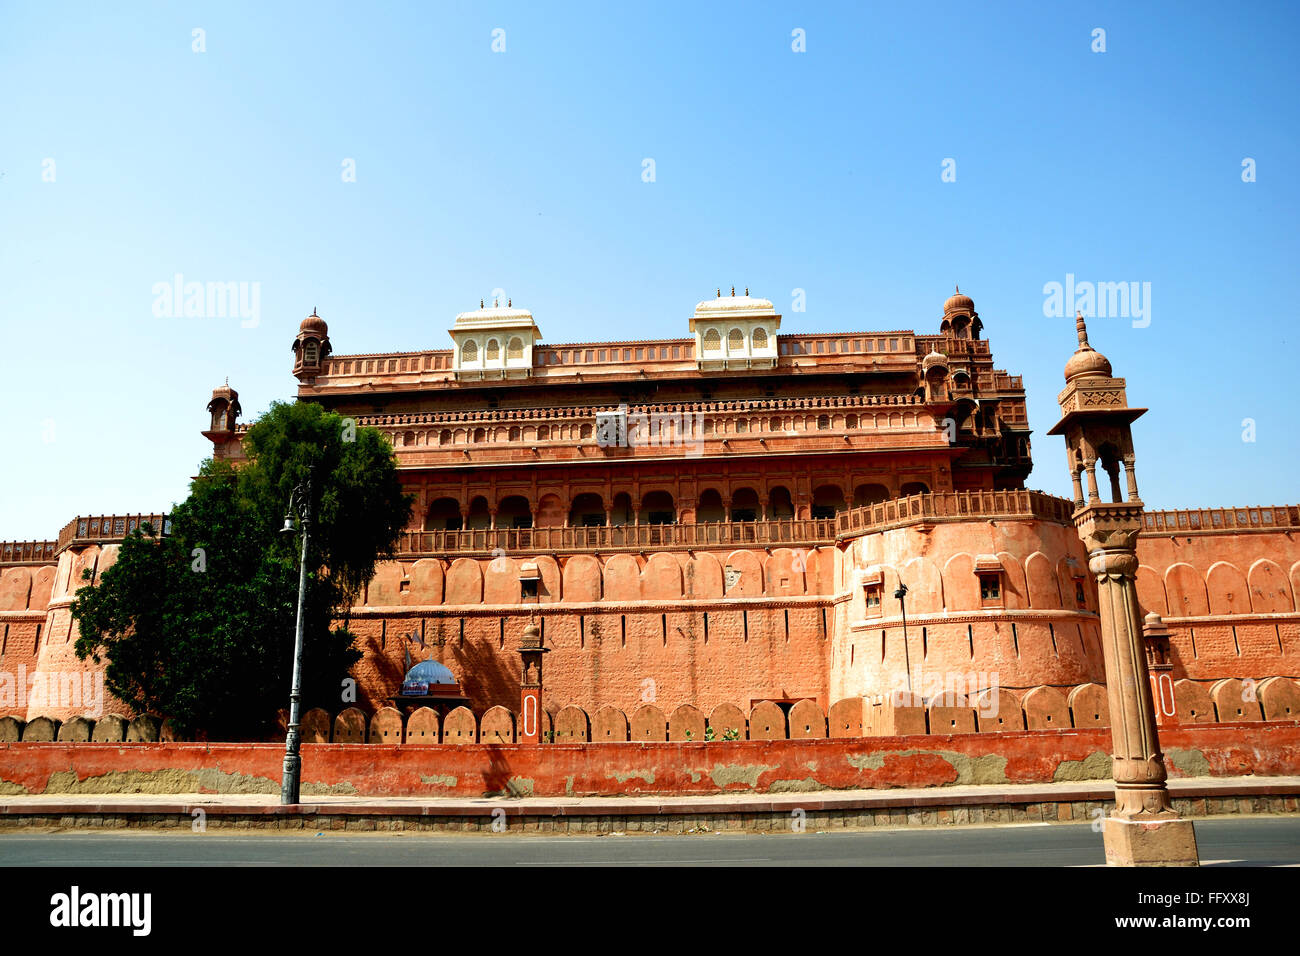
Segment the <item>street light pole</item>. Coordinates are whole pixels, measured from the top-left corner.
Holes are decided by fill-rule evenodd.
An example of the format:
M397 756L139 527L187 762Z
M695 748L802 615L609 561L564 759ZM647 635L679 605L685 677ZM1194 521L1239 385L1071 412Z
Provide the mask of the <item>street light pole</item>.
M304 643L304 615L306 594L309 535L312 518L311 509L312 491L311 472L302 483L293 489L282 532L293 534L292 515L296 511L301 523L301 554L289 720L283 769L281 805L294 805L300 803L300 783L301 773L300 740L301 678Z
M910 651L908 639L906 619L905 596L908 590L907 586L900 582L899 588L895 591L894 596L900 603L904 636L905 664L907 672L907 682L909 698L909 703L914 703L910 699L912 695L912 678L910 668Z

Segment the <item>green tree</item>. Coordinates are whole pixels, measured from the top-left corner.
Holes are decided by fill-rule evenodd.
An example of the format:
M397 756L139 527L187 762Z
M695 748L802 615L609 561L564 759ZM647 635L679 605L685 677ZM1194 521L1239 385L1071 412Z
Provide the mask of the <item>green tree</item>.
M80 588L71 607L81 634L74 648L81 659L107 660L106 689L136 709L170 716L182 731L219 739L261 737L273 727L277 710L287 705L291 677L301 537L279 534L292 489L310 473L313 491L305 628L303 707L338 707L343 680L361 655L345 625L350 608L380 561L390 557L411 515L411 498L402 492L390 445L378 430L357 427L313 403L277 403L247 431L243 446L249 460L233 467L226 461L205 460L186 500L172 509L169 535L147 526L124 539L116 562L102 575L99 586Z

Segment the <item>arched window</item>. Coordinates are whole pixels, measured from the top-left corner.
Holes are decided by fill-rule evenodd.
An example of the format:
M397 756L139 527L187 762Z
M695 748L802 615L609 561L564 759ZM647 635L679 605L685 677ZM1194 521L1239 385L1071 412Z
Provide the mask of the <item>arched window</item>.
M313 340L308 340L305 344L303 352L303 360L305 365L310 366L314 366L318 364L319 350L319 346L317 342Z
M701 492L698 499L696 509L696 522L701 523L720 522L725 520L726 514L722 503L720 493L715 489L709 488Z
M489 361L494 361L499 359L500 355L499 345L496 339L490 339L487 344L485 357Z
M717 329L709 329L706 333L703 339L703 352L716 352L720 350L721 346L721 339Z
M745 487L733 491L731 506L731 521L756 521L761 517L760 512L761 508L758 494L753 488Z
M744 352L744 336L740 329L734 328L729 332L728 339L728 352L732 354Z
M843 492L837 485L823 485L814 489L811 511L811 517L815 519L825 519L832 518L846 507Z
M830 419L828 415L820 415L817 420L817 428L820 430L825 430L830 428Z
M550 429L548 425L539 425L537 432L537 440L542 441L550 440Z
M516 529L533 527L533 515L528 500L522 496L510 496L503 499L499 502L496 524L497 528Z
M765 329L761 328L756 328L752 334L752 345L755 350L768 348L768 336Z
M582 493L575 497L571 505L569 516L569 527L600 527L605 525L606 517L603 500L599 494L593 493Z
M518 337L513 337L509 342L507 350L507 358L513 360L522 359L523 355L523 345L522 340Z
M884 484L874 483L858 485L854 490L853 507L862 507L888 500L890 496L888 488Z
M442 497L433 501L429 507L424 524L424 530L461 530L463 523L458 501L449 497Z
M471 363L477 361L477 343L473 340L466 340L461 347L461 359L462 363Z
M453 439L452 432L448 429L442 429L439 435L439 445L447 445L452 443Z

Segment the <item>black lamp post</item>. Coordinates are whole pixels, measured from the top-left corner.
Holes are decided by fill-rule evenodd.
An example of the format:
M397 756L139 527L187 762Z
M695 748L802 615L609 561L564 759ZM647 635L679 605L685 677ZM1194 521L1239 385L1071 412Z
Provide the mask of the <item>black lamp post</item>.
M899 600L901 609L904 635L905 665L907 672L907 676L909 699L912 694L912 682L910 670L910 651L907 632L905 598L908 589L906 585L900 582L898 589L894 593L894 597Z
M297 514L301 529L301 556L289 720L283 769L281 805L294 805L300 803L300 779L301 775L300 736L301 677L304 642L304 616L309 534L312 521L312 482L310 471L304 481L293 489L281 534L294 535L293 516Z

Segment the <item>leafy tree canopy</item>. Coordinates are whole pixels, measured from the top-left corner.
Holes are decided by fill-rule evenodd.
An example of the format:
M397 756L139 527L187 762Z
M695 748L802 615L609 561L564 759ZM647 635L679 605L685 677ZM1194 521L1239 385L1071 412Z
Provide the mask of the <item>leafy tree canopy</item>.
M186 500L172 509L170 534L148 527L125 538L115 563L102 574L99 586L79 589L71 609L81 631L75 649L80 658L107 659L106 687L135 709L170 716L182 732L206 734L210 740L261 737L273 727L276 711L287 705L291 680L301 536L279 534L293 489L310 474L313 499L304 630L303 707L337 707L343 679L360 656L346 627L338 627L380 561L392 556L400 533L410 520L412 500L401 489L391 448L378 430L357 427L313 403L277 403L247 431L243 447L250 460L233 467L226 461L205 460Z

